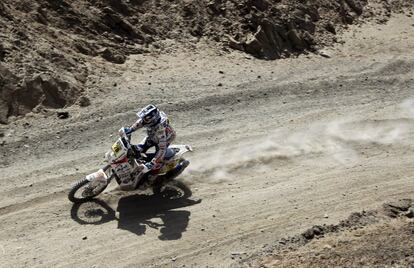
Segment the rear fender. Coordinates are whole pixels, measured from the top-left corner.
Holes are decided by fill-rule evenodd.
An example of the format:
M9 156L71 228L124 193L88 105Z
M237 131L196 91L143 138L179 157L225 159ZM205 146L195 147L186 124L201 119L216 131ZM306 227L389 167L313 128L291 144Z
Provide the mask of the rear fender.
M178 151L174 157L175 158L182 158L184 154L188 152L192 152L193 150L191 146L189 145L170 145L169 148L174 149L178 149Z

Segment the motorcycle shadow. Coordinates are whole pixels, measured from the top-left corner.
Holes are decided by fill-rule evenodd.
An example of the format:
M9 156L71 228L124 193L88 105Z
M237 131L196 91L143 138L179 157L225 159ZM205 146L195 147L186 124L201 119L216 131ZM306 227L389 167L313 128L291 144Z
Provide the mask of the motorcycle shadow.
M73 220L83 225L87 224L96 225L103 224L114 220L118 221L118 228L129 231L137 235L145 235L147 227L160 230L160 235L157 237L161 240L176 240L181 238L183 232L185 232L189 222L190 216L190 212L185 210L177 210L175 209L191 206L200 203L202 200L187 199L167 199L159 195L153 195L136 194L120 198L116 207L113 207L103 200L99 199L95 199L88 202L73 205L71 211L71 216Z

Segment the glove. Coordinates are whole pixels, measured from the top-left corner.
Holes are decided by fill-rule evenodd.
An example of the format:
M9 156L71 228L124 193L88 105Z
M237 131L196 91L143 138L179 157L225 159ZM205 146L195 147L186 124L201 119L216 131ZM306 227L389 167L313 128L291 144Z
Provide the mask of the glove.
M124 127L120 129L119 132L119 136L121 136L122 138L124 132L126 136L130 135L133 131L133 129L128 127Z
M153 167L154 166L153 163L149 162L148 162L144 164L144 168L143 168L142 172L145 173L149 172Z

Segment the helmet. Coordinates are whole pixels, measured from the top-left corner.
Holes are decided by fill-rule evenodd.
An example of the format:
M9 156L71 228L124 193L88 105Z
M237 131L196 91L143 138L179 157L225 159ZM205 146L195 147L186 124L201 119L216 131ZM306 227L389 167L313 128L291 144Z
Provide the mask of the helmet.
M150 104L143 108L142 110L137 113L137 115L141 120L143 125L146 126L153 126L157 124L160 120L161 118L159 109L154 105Z

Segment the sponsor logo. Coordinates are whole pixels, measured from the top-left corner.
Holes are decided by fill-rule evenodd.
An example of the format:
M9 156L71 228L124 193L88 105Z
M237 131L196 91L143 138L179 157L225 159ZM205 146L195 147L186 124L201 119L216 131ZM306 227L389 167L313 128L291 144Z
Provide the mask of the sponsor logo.
M116 143L112 145L112 150L115 154L116 155L121 149L121 145L118 143Z

